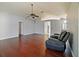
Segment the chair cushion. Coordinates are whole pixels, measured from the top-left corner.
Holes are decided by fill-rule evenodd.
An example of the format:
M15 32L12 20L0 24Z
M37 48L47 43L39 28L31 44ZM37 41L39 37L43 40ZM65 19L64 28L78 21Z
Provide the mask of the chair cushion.
M70 32L67 32L67 33L63 39L62 41L66 42L70 36Z
M60 41L61 39L61 42L67 33L68 32L65 31L61 32L59 39Z
M50 49L53 49L59 51L64 51L65 49L65 43L61 41L57 40L47 40L46 43L46 47Z

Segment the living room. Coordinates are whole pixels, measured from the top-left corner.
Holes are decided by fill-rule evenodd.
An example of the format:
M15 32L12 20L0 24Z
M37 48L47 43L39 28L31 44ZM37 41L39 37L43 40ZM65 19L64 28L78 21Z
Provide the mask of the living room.
M78 17L79 12L78 7L79 9L79 3L75 2L0 2L0 28L1 26L0 31L0 52L1 50L0 55L2 57L19 57L17 56L21 57L25 56L26 57L40 57L38 56L45 57L46 56L51 57L49 56L54 57L78 57L79 55L79 47L78 47L79 45L78 40L79 42L78 31L78 22L79 18ZM70 34L74 34L73 35L72 39L68 40L68 38L66 42L65 41L66 47L64 52L62 51L55 51L56 49L53 50L53 49L49 47L47 49L46 45L46 41L48 41L50 37L51 36L55 34L61 34L62 31L66 31L72 33ZM54 44L55 43L51 44L54 45Z

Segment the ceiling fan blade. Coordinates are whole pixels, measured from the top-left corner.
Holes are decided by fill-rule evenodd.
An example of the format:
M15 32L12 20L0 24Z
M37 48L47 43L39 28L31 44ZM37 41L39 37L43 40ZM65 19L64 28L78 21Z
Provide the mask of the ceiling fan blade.
M35 15L35 17L40 17L37 15Z
M38 17L40 17L38 15L34 14L33 15L33 16Z
M34 14L30 14L30 16L35 17L40 17L38 15Z

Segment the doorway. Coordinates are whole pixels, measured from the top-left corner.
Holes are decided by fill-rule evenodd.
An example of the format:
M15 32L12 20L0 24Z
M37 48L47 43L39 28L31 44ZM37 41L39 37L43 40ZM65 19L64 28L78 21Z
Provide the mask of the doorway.
M49 21L45 21L44 24L44 30L45 36L46 34L49 38L50 37L51 31L51 22Z

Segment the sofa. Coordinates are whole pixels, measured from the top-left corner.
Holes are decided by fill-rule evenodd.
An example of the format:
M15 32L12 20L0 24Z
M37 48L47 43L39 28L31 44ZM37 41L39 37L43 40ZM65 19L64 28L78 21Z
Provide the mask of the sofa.
M70 37L70 32L64 31L62 31L61 34L58 35L58 37L54 35L50 36L51 37L47 39L49 40L46 41L46 48L58 51L65 51L66 47L66 42Z

